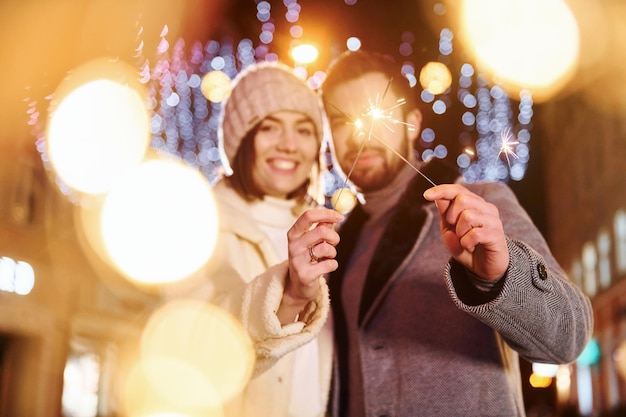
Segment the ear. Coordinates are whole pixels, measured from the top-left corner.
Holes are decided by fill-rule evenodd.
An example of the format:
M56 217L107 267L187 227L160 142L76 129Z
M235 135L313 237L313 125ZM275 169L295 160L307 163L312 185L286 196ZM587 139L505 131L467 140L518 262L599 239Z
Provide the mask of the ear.
M407 136L412 143L416 139L419 134L421 130L422 115L420 109L414 108L407 113L406 117L406 121L408 124L406 127L407 132Z

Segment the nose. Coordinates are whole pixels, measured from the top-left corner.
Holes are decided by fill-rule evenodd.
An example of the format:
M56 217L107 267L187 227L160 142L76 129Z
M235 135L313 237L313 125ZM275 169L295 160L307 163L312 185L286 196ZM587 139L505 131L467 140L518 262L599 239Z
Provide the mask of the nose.
M285 127L287 128L282 129L279 140L278 144L278 148L284 151L290 152L294 152L297 148L297 142L296 133L293 129Z

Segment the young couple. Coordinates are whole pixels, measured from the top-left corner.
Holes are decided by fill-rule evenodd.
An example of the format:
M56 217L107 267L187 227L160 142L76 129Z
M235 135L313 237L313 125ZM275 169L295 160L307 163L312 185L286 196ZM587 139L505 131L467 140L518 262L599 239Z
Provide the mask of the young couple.
M411 88L392 62L378 54L358 51L344 53L330 68L318 96L286 66L265 63L251 66L238 75L223 109L219 143L226 175L213 188L220 208L219 266L211 276L209 300L227 308L240 319L254 341L257 358L255 374L242 393L223 408L226 416L246 417L391 416L524 416L518 355L532 362L567 363L575 360L592 335L593 319L589 300L568 279L551 254L547 244L510 189L503 183L467 184L454 171L436 162L418 162L413 147L422 119ZM315 204L324 117L328 118L336 160L366 199L346 216ZM371 126L372 139L365 142L355 131L354 120L364 114L376 98L383 98L382 108L394 108L395 127ZM434 187L395 153L423 171L439 185ZM393 107L401 97L408 103Z

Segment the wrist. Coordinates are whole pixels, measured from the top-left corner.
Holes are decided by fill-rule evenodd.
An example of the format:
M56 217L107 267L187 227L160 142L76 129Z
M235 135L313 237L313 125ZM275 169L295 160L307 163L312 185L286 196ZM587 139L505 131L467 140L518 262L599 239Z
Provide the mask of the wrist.
M319 291L319 283L316 283L316 289L311 286L311 291L307 291L307 293L311 292L312 296L308 296L296 294L290 282L288 282L285 288L277 313L278 317L282 325L298 321L299 315L315 297Z

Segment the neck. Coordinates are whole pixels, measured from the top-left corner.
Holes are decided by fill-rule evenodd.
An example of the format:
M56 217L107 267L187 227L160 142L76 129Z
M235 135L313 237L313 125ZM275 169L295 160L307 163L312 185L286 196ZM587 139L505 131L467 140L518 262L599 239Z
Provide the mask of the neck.
M405 163L388 185L378 190L370 192L364 195L366 202L362 209L372 217L378 217L396 205L411 180L416 174L414 167L419 166L417 159L413 156L409 161L412 167Z

